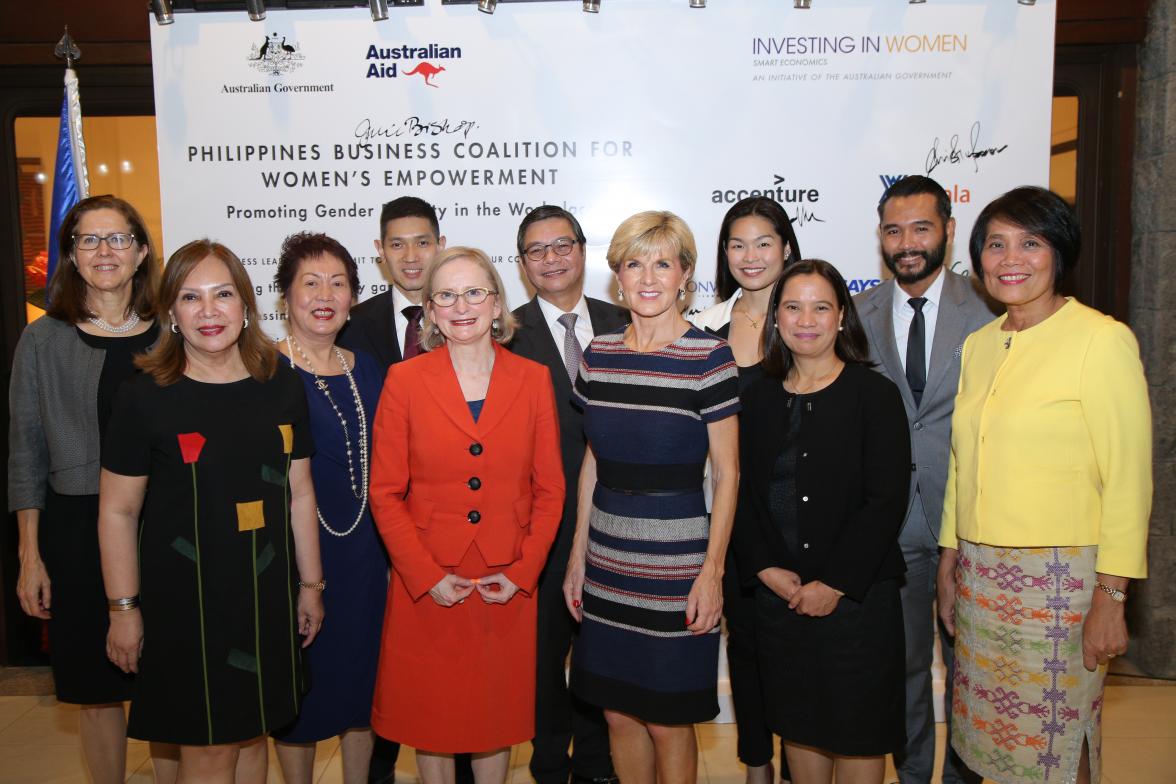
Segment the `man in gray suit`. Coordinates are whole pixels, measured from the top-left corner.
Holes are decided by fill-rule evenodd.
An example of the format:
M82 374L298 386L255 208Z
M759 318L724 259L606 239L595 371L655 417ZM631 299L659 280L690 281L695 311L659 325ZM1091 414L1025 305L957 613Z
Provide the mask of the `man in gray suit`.
M947 247L953 240L955 225L949 197L938 183L924 176L908 176L890 185L879 205L881 255L893 278L856 296L855 303L869 339L872 359L880 372L896 383L903 399L911 429L912 456L910 502L899 542L908 568L901 591L906 639L906 748L894 758L902 784L928 784L933 774L935 743L931 669L936 623L934 608L939 533L950 446L950 428L959 373L962 344L966 336L994 318L968 278L943 268ZM978 782L982 779L968 770L947 744L943 783ZM950 722L952 640L940 631L940 642L948 670L947 707Z

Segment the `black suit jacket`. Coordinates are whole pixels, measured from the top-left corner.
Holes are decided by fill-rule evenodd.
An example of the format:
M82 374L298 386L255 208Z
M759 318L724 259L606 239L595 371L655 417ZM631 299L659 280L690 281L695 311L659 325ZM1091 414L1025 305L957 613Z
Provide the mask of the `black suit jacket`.
M552 378L560 427L561 449L566 491L564 511L557 537L548 557L548 571L554 574L563 574L569 557L576 522L579 475L586 447L582 412L572 404L572 387L559 349L535 298L513 311L518 327L509 348L515 353L544 365L549 369ZM593 332L597 335L618 329L630 321L628 312L610 303L586 297Z
M788 395L777 378L763 378L743 393L740 420L741 483L733 538L740 572L749 583L764 568L778 566L797 572L804 583L817 579L859 601L874 582L903 574L905 566L897 540L906 513L910 481L910 438L904 404L894 383L863 365L847 365L838 378L825 389L793 401L792 405L804 405L797 452L795 543L791 548L772 519L769 502L773 470L787 429Z
M355 306L350 313L351 319L337 337L338 344L350 350L365 352L377 360L385 373L391 365L400 362L403 358L395 321L395 312L391 288Z

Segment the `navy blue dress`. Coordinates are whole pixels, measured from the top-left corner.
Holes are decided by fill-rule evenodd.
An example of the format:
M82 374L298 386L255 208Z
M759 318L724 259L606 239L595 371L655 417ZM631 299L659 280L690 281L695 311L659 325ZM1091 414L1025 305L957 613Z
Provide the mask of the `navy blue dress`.
M318 524L323 573L327 586L323 596L326 615L321 632L305 651L310 685L297 720L274 736L281 741L293 743L314 742L336 736L349 729L369 727L388 580L388 561L368 507L356 527L346 536L337 536ZM345 532L354 523L360 502L352 494L345 439L339 417L311 374L299 368L309 406L311 430L316 450L310 462L317 503L322 516L334 531ZM376 408L384 377L379 365L368 355L356 352L353 374L366 414L369 446ZM352 447L352 463L357 484L361 479L358 418L346 375L319 376L327 384L331 397L345 418Z
M726 342L692 326L682 337L658 351L643 353L628 349L623 342L623 330L596 337L585 352L574 394L585 411L585 431L596 459L597 479L591 512L580 637L574 649L570 688L583 701L658 724L683 724L709 720L717 714L718 625L711 633L696 635L686 629L686 600L704 561L710 532L702 485L709 444L707 424L736 414L739 410L737 367Z

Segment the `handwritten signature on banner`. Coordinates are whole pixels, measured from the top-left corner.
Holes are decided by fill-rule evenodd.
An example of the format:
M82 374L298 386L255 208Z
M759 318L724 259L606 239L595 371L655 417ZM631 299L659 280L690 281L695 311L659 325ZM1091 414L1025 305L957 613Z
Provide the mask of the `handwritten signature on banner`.
M452 121L448 118L437 120L427 121L415 116L410 116L400 123L393 123L386 125L377 124L370 118L365 118L358 123L354 131L355 138L367 140L385 138L452 135L459 134L468 139L468 134L478 126L473 120L462 120Z
M927 155L925 165L925 171L929 175L942 164L957 164L968 158L973 162L975 172L979 171L981 158L987 158L996 156L1008 149L1009 144L982 147L980 143L981 125L977 120L972 126L970 132L970 147L962 151L959 146L960 139L958 134L953 135L950 140L948 149L941 151L939 137L935 138Z
M803 226L808 223L819 222L826 222L823 218L818 217L816 213L807 209L804 205L800 205L797 209L795 216L791 218L791 222L797 226Z

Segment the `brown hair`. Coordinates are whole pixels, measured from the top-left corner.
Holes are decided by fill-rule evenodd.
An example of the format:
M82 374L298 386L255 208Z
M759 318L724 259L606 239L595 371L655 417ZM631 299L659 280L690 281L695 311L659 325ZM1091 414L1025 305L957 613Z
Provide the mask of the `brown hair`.
M613 273L618 273L622 262L664 249L677 256L681 269L689 275L694 269L697 257L696 244L692 233L685 221L673 213L666 211L646 211L634 215L622 222L615 232L606 254L608 264Z
M277 366L277 352L272 342L261 329L253 285L238 257L225 245L206 239L191 241L173 253L166 265L160 289L159 301L163 306L159 315L160 337L151 352L136 359L136 365L154 378L158 385L167 386L175 383L181 379L188 364L183 337L171 329L174 323L170 309L175 302L184 283L195 267L210 256L216 258L224 264L243 303L248 324L241 332L237 344L242 361L253 379L260 382L273 377Z
M491 331L492 338L500 344L508 345L513 338L517 324L508 306L502 281L489 257L481 250L470 247L456 247L447 249L437 256L430 267L424 283L422 301L423 305L429 303L436 290L434 283L439 270L445 265L460 258L464 258L474 261L486 275L497 298L502 313L497 320L499 327ZM439 332L426 306L421 322L421 336L419 342L422 350L430 351L445 343L444 336Z
M58 262L46 293L48 301L47 315L71 323L78 323L94 316L87 302L87 284L78 271L75 261L75 233L82 216L89 211L104 209L113 210L124 217L137 243L148 251L132 277L132 293L129 307L145 320L154 319L160 279L159 266L150 237L142 217L132 205L121 198L107 194L89 197L80 201L66 214L58 233Z

